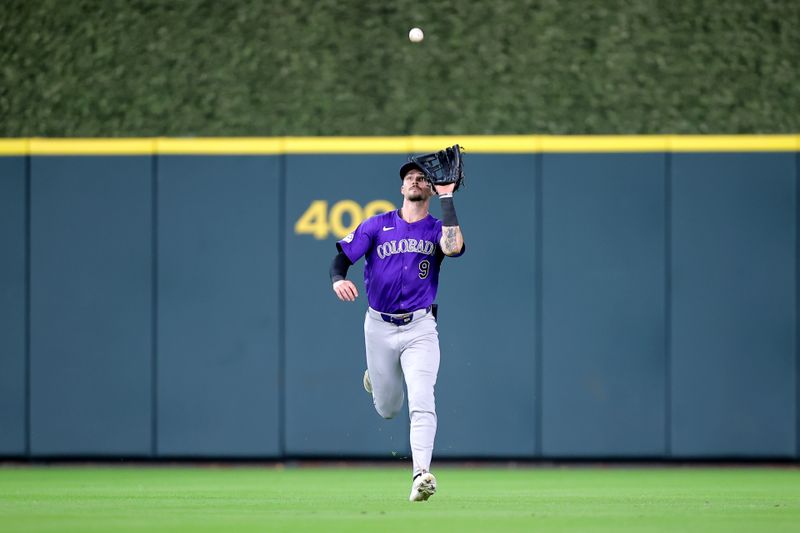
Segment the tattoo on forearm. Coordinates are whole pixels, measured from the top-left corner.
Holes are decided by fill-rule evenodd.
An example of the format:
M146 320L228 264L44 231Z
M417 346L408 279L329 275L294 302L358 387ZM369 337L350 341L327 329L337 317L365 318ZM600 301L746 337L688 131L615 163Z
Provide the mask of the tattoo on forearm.
M444 244L446 251L451 252L455 251L456 243L456 233L457 233L455 228L444 228L445 236Z

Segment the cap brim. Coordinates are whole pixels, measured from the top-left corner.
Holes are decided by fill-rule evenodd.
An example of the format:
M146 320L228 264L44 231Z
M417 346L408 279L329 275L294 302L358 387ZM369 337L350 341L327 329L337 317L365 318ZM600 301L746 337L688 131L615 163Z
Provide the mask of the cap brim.
M422 169L416 162L410 161L401 166L399 173L402 180L410 170L416 169L422 171Z

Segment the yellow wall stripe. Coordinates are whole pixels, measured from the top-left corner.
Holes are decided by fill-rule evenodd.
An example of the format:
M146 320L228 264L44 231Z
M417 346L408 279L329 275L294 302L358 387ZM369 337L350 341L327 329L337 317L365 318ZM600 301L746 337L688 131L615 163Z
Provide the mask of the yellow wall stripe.
M396 137L285 137L285 153L294 153L298 154L309 153L409 153L410 147L410 137Z
M29 146L29 139L10 138L12 139L0 139L0 156L26 155L30 153Z
M409 136L411 147L410 153L426 153L440 150L445 147L458 144L464 148L466 153L527 153L538 152L542 136L525 135L513 136L483 136L455 135L451 136Z
M68 139L32 138L29 143L29 155L128 155L153 154L155 150L155 139L149 138L90 139L72 138Z
M787 152L800 151L800 134L788 135L712 135L570 136L524 135L473 136L469 135L370 137L260 137L224 138L120 138L95 139L15 138L0 139L0 156L27 155L123 155L183 154L191 155L246 154L302 154L331 153L336 154L383 153L390 154L427 153L458 143L469 153L499 153L666 152L757 152L764 151Z
M713 152L726 151L739 152L770 151L798 151L800 147L800 135L743 135L739 136L676 136L670 137L670 151L681 152L691 152L704 151Z
M669 136L600 136L596 137L590 136L542 136L541 152L664 152L669 150Z
M159 138L155 140L155 154L181 154L198 155L239 154L243 155L254 154L280 154L285 153L285 139L278 137L271 138Z

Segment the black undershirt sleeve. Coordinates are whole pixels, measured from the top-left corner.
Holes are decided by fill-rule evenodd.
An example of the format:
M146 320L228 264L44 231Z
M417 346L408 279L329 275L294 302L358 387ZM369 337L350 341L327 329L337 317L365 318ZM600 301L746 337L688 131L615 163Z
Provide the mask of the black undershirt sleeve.
M330 275L332 283L346 278L347 272L352 263L344 252L340 251L333 259L330 268Z
M448 227L453 227L459 225L454 205L452 196L445 196L440 198L440 202L443 216L442 219L443 226Z

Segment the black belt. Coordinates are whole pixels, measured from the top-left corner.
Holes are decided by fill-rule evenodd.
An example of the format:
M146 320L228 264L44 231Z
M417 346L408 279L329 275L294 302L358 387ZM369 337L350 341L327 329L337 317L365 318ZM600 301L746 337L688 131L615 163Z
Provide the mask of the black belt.
M382 313L380 313L381 318L386 322L394 324L398 326L410 324L414 317L414 312L410 313L399 315L393 315ZM428 306L425 310L426 315L431 312L433 306Z

